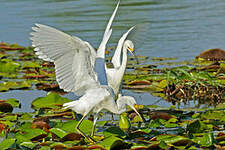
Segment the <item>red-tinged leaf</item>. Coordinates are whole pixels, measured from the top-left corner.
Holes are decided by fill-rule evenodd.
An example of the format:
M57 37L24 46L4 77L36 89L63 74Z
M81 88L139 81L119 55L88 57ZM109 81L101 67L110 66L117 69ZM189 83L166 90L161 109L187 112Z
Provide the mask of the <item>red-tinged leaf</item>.
M0 112L12 112L13 108L11 104L2 102L0 104Z
M82 146L73 146L73 147L66 149L69 150L87 150L87 148Z
M68 134L61 139L64 141L70 141L81 140L79 139L83 138L80 134L76 133L70 133Z
M94 146L89 146L88 149L95 150L106 150L104 148L98 145L92 145Z
M168 120L172 118L173 117L169 114L164 112L153 112L151 113L150 114L150 118L154 120L155 119L161 119Z
M47 137L47 134L43 134L39 135L31 139L31 141L41 141L42 139Z
M42 129L47 132L49 132L50 127L51 128L49 124L47 122L43 121L35 121L34 123L33 121L31 128L38 128Z
M151 85L151 82L146 80L135 80L128 83L130 85Z
M24 50L24 48L20 47L12 47L4 45L0 45L0 48L6 50Z

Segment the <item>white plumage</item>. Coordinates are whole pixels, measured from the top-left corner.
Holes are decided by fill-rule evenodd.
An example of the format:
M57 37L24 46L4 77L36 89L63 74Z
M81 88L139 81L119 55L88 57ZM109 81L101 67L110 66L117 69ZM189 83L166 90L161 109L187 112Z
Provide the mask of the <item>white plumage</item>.
M134 105L136 102L133 97L127 96L121 96L115 102L115 97L117 97L118 91L126 66L127 54L127 50L133 50L133 45L131 41L124 41L129 33L133 28L132 28L125 33L120 40L119 47L123 48L123 62L120 66L118 70L113 70L107 69L105 63L100 67L100 71L96 72L96 68L95 63L98 58L103 59L105 58L105 48L108 41L110 37L112 32L111 25L119 5L119 1L107 26L101 43L97 52L94 49L88 42L84 41L79 38L75 36L71 36L63 32L51 27L45 25L39 24L32 28L34 32L31 32L31 36L32 44L35 48L35 52L38 58L48 61L54 62L55 66L56 75L56 79L59 84L60 88L68 92L73 92L77 95L81 96L78 100L64 104L64 108L70 108L76 112L83 115L82 119L79 122L76 127L77 131L85 137L91 141L93 141L93 139L85 135L79 128L80 124L86 116L90 113L95 113L94 127L91 135L93 135L96 121L99 113L102 109L110 110L113 113L120 114L126 110L126 104L136 111L140 117L140 115L134 107ZM99 77L99 72L103 73L102 76L109 80L106 85L101 84ZM117 77L119 82L115 85L113 84L117 79Z

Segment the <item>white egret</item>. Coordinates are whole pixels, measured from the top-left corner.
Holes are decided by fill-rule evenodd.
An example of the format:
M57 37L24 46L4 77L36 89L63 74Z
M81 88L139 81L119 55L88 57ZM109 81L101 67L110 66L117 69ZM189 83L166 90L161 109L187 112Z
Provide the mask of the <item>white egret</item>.
M120 114L126 110L126 105L130 106L137 114L141 117L137 111L134 106L136 102L134 98L129 96L121 96L115 102L115 96L114 92L110 86L106 83L107 79L105 68L105 63L99 64L95 62L97 62L105 57L102 52L103 51L108 40L111 35L112 31L108 25L97 53L94 49L88 42L84 41L79 38L75 36L71 36L63 32L51 27L45 25L37 24L32 28L35 32L31 32L31 38L33 47L35 47L34 51L35 50L38 57L44 60L54 62L55 66L56 75L56 79L59 84L59 87L65 91L69 92L73 92L77 95L81 96L78 100L64 104L65 108L70 108L77 113L83 115L83 116L76 126L77 131L82 135L89 140L93 142L92 138L85 135L79 128L80 124L88 114L93 113L95 114L93 129L91 135L93 135L96 122L98 114L103 108L113 113ZM127 50L130 50L132 53L133 45L130 41L126 41L123 43L123 60L127 60ZM103 81L101 82L99 76L100 72L103 77ZM127 62L123 61L124 62L121 67L125 68ZM128 34L133 28L129 29L124 35L124 36ZM102 65L99 67L101 71L97 72L98 65ZM113 21L113 17L110 18L109 24ZM116 9L114 13L115 16ZM118 4L116 8L118 8Z
M121 93L119 96L120 90L120 89L124 73L126 68L127 60L127 51L124 49L127 49L133 54L134 49L134 45L131 40L126 40L126 39L128 35L133 29L135 27L133 27L125 33L120 39L117 45L117 47L114 54L112 58L112 61L114 68L107 68L105 64L105 53L106 43L102 39L102 41L99 47L97 57L101 58L102 59L96 60L100 63L96 64L96 72L100 74L102 74L102 72L100 71L104 70L102 67L105 67L105 69L107 75L107 79L101 78L103 79L99 79L102 84L106 84L107 81L107 84L113 89L113 93L114 91L116 97L121 96ZM112 33L111 29L112 23L115 17L116 12L117 12L120 1L118 1L117 5L106 27L103 39L107 35L110 35L108 34L109 32L111 36L110 30ZM122 65L121 62L121 51L123 52L124 56L122 59ZM125 45L124 47L122 46ZM122 51L123 48L124 50Z

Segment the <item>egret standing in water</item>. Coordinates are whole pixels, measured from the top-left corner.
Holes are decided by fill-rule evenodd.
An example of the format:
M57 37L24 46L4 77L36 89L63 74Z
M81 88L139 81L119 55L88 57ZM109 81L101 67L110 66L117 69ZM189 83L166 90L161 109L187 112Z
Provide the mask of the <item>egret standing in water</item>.
M119 97L116 102L114 91L108 84L104 82L107 78L105 67L105 63L97 69L98 67L98 60L104 59L103 48L105 48L107 42L111 35L112 31L108 25L106 30L101 43L97 52L94 49L88 42L84 41L79 38L75 36L71 36L63 32L51 27L45 25L37 24L31 29L35 30L31 34L32 45L36 48L34 49L38 57L44 60L54 62L55 66L56 74L56 79L59 84L60 88L67 92L74 92L76 95L81 96L78 100L64 104L65 108L70 108L77 113L83 115L83 116L76 126L77 131L91 142L95 142L92 138L85 135L79 128L80 125L86 116L91 113L94 113L95 117L94 121L93 128L91 135L93 135L96 122L99 112L104 109L116 114L119 114L126 111L126 105L130 106L137 114L141 117L137 111L134 106L136 102L134 98L129 96L123 96ZM123 48L123 59L126 59L127 55L127 50L132 52L133 46L129 41L122 43ZM98 77L100 72L103 77L103 81ZM126 67L126 63L122 63L121 67ZM132 28L125 33L128 34L132 29Z

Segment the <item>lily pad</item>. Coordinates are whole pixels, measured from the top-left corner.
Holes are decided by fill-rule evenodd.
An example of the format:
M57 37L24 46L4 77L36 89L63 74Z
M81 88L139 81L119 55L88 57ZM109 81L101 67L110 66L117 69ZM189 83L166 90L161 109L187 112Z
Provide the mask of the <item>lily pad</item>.
M0 72L9 73L14 73L16 69L20 67L20 64L10 59L1 59L0 62Z
M19 100L18 100L14 98L11 98L7 100L6 103L10 104L12 107L20 107L20 103Z
M26 89L31 87L31 84L26 81L20 81L22 82L18 81L20 82L6 82L0 83L0 89L1 93L3 91L13 90L22 89Z
M0 143L0 149L5 150L11 148L15 148L15 143L16 139L8 138L4 140Z
M121 137L125 136L125 132L124 134L123 130L119 129L121 128L115 127L110 127L106 129L106 131L105 129L103 133L104 137L115 136Z
M102 141L101 145L105 147L107 150L114 149L121 149L126 146L127 148L127 145L123 140L119 138L114 136L109 136L111 137L108 137Z
M66 98L64 98L58 95L57 93L49 92L46 97L41 97L36 99L32 102L32 106L34 109L47 108L61 108L63 104L67 102L69 102L73 101Z

